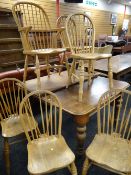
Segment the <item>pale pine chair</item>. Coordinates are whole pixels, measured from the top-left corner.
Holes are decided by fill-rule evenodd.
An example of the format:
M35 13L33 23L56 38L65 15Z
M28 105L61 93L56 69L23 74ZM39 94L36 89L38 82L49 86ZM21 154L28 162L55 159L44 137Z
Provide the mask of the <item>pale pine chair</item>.
M13 15L19 30L22 41L24 51L23 52L26 56L24 69L25 69L23 78L24 82L26 81L27 71L27 70L29 59L28 57L31 56L35 57L36 63L36 72L38 79L38 81L40 80L40 76L39 59L40 57L44 59L46 63L46 67L48 75L49 77L50 73L50 68L52 67L50 64L50 57L53 56L59 55L60 53L64 53L66 49L62 48L58 48L58 41L57 43L58 36L63 29L57 28L51 28L51 26L47 15L43 8L39 5L31 2L18 2L13 5L12 10ZM40 82L38 82L38 89L39 87L40 89Z
M69 44L66 32L64 29L61 33L60 38L61 36L62 46L68 50L66 51L70 51ZM61 15L57 20L56 24L58 28L63 28L61 27L65 28L65 26L68 15Z
M21 124L19 112L19 106L22 99L26 94L26 88L22 82L14 78L6 78L1 80L0 81L0 123L2 130L2 136L4 139L4 152L5 162L7 173L9 175L10 173L10 148L8 140L10 138L12 138L19 135L19 134L24 133L24 130ZM27 123L27 118L24 113L23 116L23 120ZM29 128L27 124L26 124L26 127ZM31 120L30 122L32 122Z
M131 91L125 90L111 90L103 94L98 103L97 114L97 120L98 132L92 142L90 146L87 148L86 153L86 158L83 166L83 170L82 175L86 175L87 171L91 164L94 164L110 171L118 174L125 175L125 174L130 175L131 173ZM120 99L117 103L116 99L118 98Z
M30 174L46 174L57 170L66 167L68 167L72 175L77 175L77 172L74 161L75 160L75 156L66 143L62 135L61 136L62 118L62 106L58 99L56 95L51 92L42 90L40 91L36 91L32 92L25 97L21 103L20 107L20 111L21 119L25 111L28 119L28 116L31 116L33 121L37 120L39 124L37 128L36 128L30 132L27 130L25 121L23 119L21 120L23 125L28 142L27 148L28 150L28 170ZM31 106L30 99L32 97L36 97L37 99L37 107L36 105L37 112L33 110L35 109ZM30 126L30 130L34 128L34 126L30 124L30 119L28 122Z
M108 67L109 83L111 88L112 86L112 73L111 60L110 62L112 55L110 54L106 54L94 53L95 35L95 30L94 25L90 17L88 16L84 13L78 13L70 15L69 15L66 21L66 31L70 48L72 53L71 56L73 58L73 62L69 75L69 79L67 87L69 86L72 81L72 77L74 77L77 79L78 79L80 85L79 90L79 101L82 101L83 90L84 78L84 67L88 67L88 87L91 83L91 80L94 75L94 67L93 62L96 60L104 59L108 59ZM79 72L78 75L76 70L75 72L76 67L75 69L76 62L79 62L79 66L78 67ZM88 66L85 65L87 64Z

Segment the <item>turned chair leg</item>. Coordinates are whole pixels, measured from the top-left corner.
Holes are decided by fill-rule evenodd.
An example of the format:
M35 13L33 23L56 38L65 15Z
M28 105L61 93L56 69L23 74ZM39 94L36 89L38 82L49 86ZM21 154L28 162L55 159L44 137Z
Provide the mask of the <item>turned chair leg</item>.
M93 67L93 64L91 60L89 60L88 73L88 86L92 85L91 84L92 74Z
M4 156L6 169L7 175L10 175L10 158L9 153L10 155L10 150L8 140L7 138L4 138Z
M79 62L79 101L81 102L82 101L83 93L84 77L84 63L81 59Z
M73 175L77 175L77 169L74 162L71 164L71 169L70 167L71 173Z
M28 63L28 55L26 55L25 60L24 69L23 82L25 83L27 76Z
M113 80L112 82L113 78L112 67L111 58L112 57L108 58L108 71L109 85L110 90L113 86Z
M69 71L68 78L68 83L66 87L67 89L68 87L72 82L71 80L72 76L72 73L74 73L75 64L75 60L73 59L72 65Z
M40 67L39 62L38 55L36 55L36 68L35 72L37 77L37 85L36 90L40 90L41 88L40 74Z
M82 175L86 175L89 167L89 161L87 157L84 162L82 171Z

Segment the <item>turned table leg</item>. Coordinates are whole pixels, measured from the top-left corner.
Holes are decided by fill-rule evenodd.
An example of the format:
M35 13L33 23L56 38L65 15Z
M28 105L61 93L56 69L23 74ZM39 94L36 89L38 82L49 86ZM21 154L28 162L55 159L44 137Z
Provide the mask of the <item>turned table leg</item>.
M89 116L87 115L82 115L82 116L80 115L76 116L78 115L74 116L74 120L76 124L76 128L77 132L76 137L77 135L77 152L80 156L81 155L83 154L85 150L84 149L84 145L86 137L86 124L87 124L89 120Z
M7 138L4 138L4 156L6 169L7 175L10 175L10 155L9 157L10 150L8 140Z

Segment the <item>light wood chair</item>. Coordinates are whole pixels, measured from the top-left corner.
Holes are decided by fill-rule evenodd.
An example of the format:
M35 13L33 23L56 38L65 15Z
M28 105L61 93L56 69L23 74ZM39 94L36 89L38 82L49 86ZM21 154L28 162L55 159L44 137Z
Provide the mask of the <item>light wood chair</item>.
M26 89L23 83L20 81L14 78L7 78L0 80L0 122L2 130L2 135L4 139L4 152L5 162L7 173L9 175L10 173L10 160L9 156L10 152L10 148L9 146L8 139L16 136L22 133L24 133L24 130L21 124L19 112L19 106L22 99L26 94ZM22 115L24 121L25 119L25 124L27 120L27 119L25 116L25 114ZM28 125L25 126L28 128Z
M38 57L40 58L41 57L45 60L46 64L46 68L48 73L48 77L50 74L50 68L52 67L50 64L50 57L53 56L60 55L58 54L63 53L67 50L64 48L58 48L58 44L57 39L63 29L61 28L51 28L51 26L47 15L43 8L37 4L30 2L17 2L17 3L13 5L12 9L13 15L19 30L21 36L24 52L22 52L26 55L24 68L25 70L23 79L25 83L26 79L26 78L28 63L29 62L28 57L31 56L35 57L36 63L36 73L38 78L40 76L39 60ZM40 82L38 82L38 87L40 88ZM40 77L38 80L39 81Z
M23 119L22 121L26 136L28 140L28 146L27 144L28 154L28 170L30 174L46 174L53 171L66 167L68 167L72 175L77 175L77 172L74 161L75 160L75 156L66 143L62 135L61 136L62 116L62 106L57 97L52 92L46 91L41 91L35 91L29 94L25 97L21 103L20 108L20 112L21 118L26 111L27 119L28 119L28 116L31 116L33 121L37 120L39 126L30 132L27 130L25 121ZM36 110L35 112L33 107L31 107L30 98L33 97L33 96L37 98L37 113ZM30 130L35 127L32 125L30 125L30 119L28 122L30 126Z
M69 43L68 40L67 35L65 30L64 29L61 33L60 38L61 36L62 46L68 50L66 51L70 51ZM57 20L56 24L58 28L63 28L61 27L65 28L65 26L68 15L61 15Z
M82 101L83 90L84 76L84 67L88 67L88 87L91 83L91 80L94 75L94 68L93 63L95 60L104 59L108 59L108 65L109 83L111 88L112 86L112 73L111 60L110 62L112 55L110 54L106 54L94 53L95 35L95 30L94 25L90 17L88 16L84 13L78 13L70 15L69 15L66 21L66 31L69 43L70 48L72 53L71 56L73 58L73 62L69 75L69 79L67 87L69 86L72 81L72 77L74 77L79 80L80 87L79 88L79 101ZM77 61L79 62L79 66L78 67L79 72L80 73L76 74L75 67ZM88 66L85 65L87 64Z
M103 94L98 103L97 116L98 133L96 134L94 139L90 146L87 148L86 153L86 158L83 166L83 170L82 175L86 175L88 169L91 164L95 164L103 168L115 173L123 175L127 174L127 175L131 174L131 91L125 90L124 89L121 93L121 90L111 90ZM119 102L115 102L117 98L119 98Z

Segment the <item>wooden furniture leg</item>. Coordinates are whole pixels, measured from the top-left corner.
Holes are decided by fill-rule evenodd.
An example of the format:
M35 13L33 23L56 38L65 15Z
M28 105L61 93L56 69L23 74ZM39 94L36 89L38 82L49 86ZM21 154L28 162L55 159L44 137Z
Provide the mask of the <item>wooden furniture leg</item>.
M112 67L111 58L112 57L108 58L108 71L109 85L110 90L113 86L113 78Z
M88 73L88 86L90 86L92 77L92 72L93 66L92 68L93 64L92 66L92 62L93 61L89 60Z
M40 69L39 62L38 55L36 55L36 68L35 72L37 77L37 89L35 90L40 90L41 88L40 74Z
M24 70L23 81L25 84L27 75L28 63L28 55L26 55L25 59Z
M76 115L74 116L74 120L76 124L77 135L76 133L77 139L77 153L78 155L82 155L83 154L85 150L84 149L84 145L86 137L86 124L87 124L89 120L89 116L85 115Z
M8 140L8 138L4 138L4 156L6 169L7 175L10 175L10 154L9 156L10 150Z
M71 79L73 71L74 71L75 65L75 60L73 59L72 65L69 71L68 82L66 88L68 88L68 87L71 83Z
M87 157L84 162L82 171L82 175L86 175L87 173L87 171L89 167L89 161Z
M79 62L79 101L82 102L83 91L84 79L84 63L81 59Z
M77 175L77 171L74 161L71 165L71 174L73 175Z

